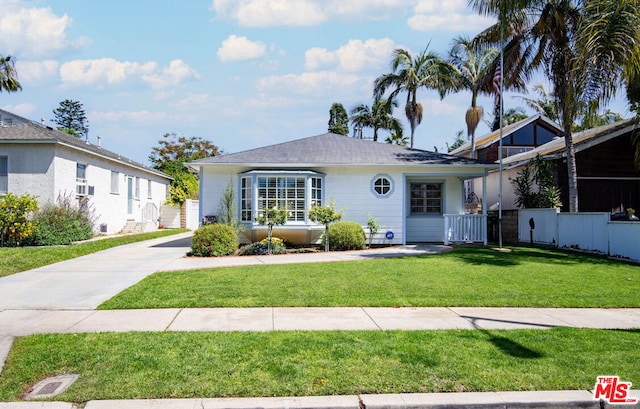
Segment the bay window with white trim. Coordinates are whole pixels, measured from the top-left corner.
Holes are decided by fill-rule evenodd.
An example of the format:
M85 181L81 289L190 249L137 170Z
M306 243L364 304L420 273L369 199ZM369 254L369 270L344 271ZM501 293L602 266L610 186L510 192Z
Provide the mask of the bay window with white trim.
M322 205L323 191L323 175L313 171L282 171L278 172L258 171L250 171L240 175L240 221L254 223L256 217L266 210L274 208L285 209L289 212L288 223L299 224L308 224L308 210L314 205Z

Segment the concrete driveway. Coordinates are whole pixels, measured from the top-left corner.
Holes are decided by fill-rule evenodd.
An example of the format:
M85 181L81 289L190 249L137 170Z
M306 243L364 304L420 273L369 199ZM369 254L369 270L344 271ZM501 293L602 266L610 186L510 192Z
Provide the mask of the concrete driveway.
M0 310L14 309L45 310L70 310L93 309L116 294L156 271L164 269L170 263L185 256L190 249L192 232L180 234L117 247L69 260L0 278Z

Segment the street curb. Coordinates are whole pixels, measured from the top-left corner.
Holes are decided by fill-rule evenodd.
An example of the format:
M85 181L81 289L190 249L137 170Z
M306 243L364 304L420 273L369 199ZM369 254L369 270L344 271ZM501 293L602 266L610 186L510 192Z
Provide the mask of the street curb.
M96 400L87 402L85 409L109 409L113 408L124 409L470 409L509 409L514 408L543 409L591 408L596 409L609 408L640 409L640 403L632 405L611 405L604 402L594 400L592 392L585 390L566 390L562 391L499 392L426 393L404 394L380 394L292 397L232 398L157 399L109 400ZM0 402L0 409L71 409L76 408L75 404L60 402ZM629 396L640 398L640 390L631 390Z

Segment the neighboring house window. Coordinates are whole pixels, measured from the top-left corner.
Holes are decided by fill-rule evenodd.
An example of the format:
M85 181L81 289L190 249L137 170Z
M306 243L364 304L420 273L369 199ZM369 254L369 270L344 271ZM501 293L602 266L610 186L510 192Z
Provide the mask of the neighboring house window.
M78 163L76 169L76 194L79 196L87 196L87 184L86 173L87 165L85 164Z
M413 215L428 214L442 214L442 201L443 183L410 183L410 212Z
M393 191L393 181L390 176L386 175L376 175L372 180L372 190L374 195L378 197L386 197L390 195Z
M152 181L150 180L148 180L147 187L147 197L148 199L152 199Z
M7 193L8 191L8 157L6 156L0 156L0 193Z
M240 190L241 200L241 221L252 221L252 177L242 177L241 180Z
M111 171L111 185L110 192L115 194L119 194L119 172L113 171Z
M135 180L135 199L138 200L140 199L140 177L136 177Z

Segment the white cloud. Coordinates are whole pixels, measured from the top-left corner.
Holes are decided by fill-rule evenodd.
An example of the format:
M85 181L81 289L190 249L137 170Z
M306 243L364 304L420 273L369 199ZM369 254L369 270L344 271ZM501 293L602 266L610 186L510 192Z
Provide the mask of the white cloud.
M143 64L132 62L121 62L111 58L104 58L93 60L76 60L67 62L62 65L60 69L60 74L63 84L72 86L87 85L103 85L105 81L110 85L124 81L132 76L138 76L147 73L153 72L157 66L155 62L150 62Z
M437 0L420 0L414 8L415 15L411 17L407 20L408 25L413 29L419 31L475 31L483 29L494 23L494 19L487 17L478 15L467 7L465 0L449 0L445 1Z
M364 81L362 77L354 74L350 74L328 71L300 73L299 75L291 74L277 76L272 76L264 77L258 80L258 88L261 90L275 90L280 93L287 93L305 95L324 95L348 92L350 90L362 87Z
M97 122L101 121L116 122L128 121L138 123L155 123L167 119L167 114L163 112L152 112L145 110L140 111L106 111L102 112L96 111L87 114L91 122Z
M38 83L52 78L56 76L59 64L54 60L44 60L42 61L18 61L16 64L16 70L19 76L18 78L21 84L30 83Z
M305 67L309 70L315 70L322 67L330 65L336 65L341 70L349 72L356 72L365 69L375 69L384 66L388 61L394 49L398 47L396 43L387 37L382 39L371 39L364 41L351 39L348 43L334 51L330 51L323 48L313 48L308 50L305 54Z
M162 89L175 86L193 78L200 78L199 74L180 59L171 60L169 67L163 69L161 73L157 74L144 74L141 78L146 82L147 82L155 89Z
M43 8L29 7L18 1L2 1L0 5L0 40L0 47L8 54L19 54L23 56L37 56L50 55L65 48L85 45L89 40L85 38L74 40L68 40L66 33L72 22L71 18L65 14L61 16L56 15L49 7Z
M242 26L249 27L292 26L308 26L317 25L336 18L354 20L376 19L386 18L388 12L394 12L401 13L409 6L413 4L416 0L213 0L212 8L219 17L235 20Z
M246 37L239 37L235 35L231 35L223 41L221 46L216 53L222 62L241 61L255 59L262 57L266 55L266 47L264 43L257 41L251 41Z
M318 24L326 21L326 16L319 5L311 0L241 0L237 1L221 0L213 0L213 8L219 16L234 19L242 26L251 27L286 26L309 26Z
M171 61L169 66L159 71L157 63L153 62L142 63L125 61L121 62L111 58L103 58L94 60L75 60L64 63L60 69L61 82L67 86L95 86L100 87L117 84L132 79L139 79L151 85L155 89L162 89L178 85L192 78L199 78L199 74L180 59Z
M190 93L185 97L179 100L172 105L178 108L185 109L189 109L195 107L200 107L205 106L209 104L211 99L210 95L206 93L198 94Z
M2 109L13 113L17 115L29 118L37 109L36 105L29 103L21 103L23 104L9 105L2 106Z

